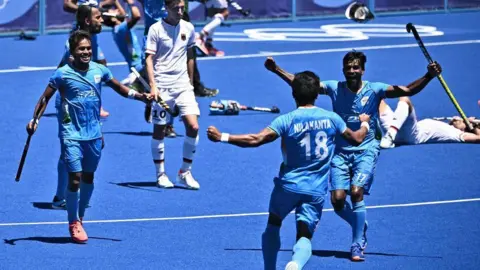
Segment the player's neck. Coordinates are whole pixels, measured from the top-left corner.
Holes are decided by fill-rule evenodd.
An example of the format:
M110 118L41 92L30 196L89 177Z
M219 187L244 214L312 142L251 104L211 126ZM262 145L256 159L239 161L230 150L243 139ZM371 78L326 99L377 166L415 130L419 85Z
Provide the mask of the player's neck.
M363 82L361 79L360 81L354 82L346 82L347 88L351 91L355 93L358 93L363 87Z
M168 17L166 18L164 18L163 21L172 26L177 26L180 22L181 21L177 21Z
M312 108L316 106L312 104L306 104L304 105L297 105L297 108Z
M89 63L77 62L73 62L71 66L76 70L82 72L87 72L89 68Z

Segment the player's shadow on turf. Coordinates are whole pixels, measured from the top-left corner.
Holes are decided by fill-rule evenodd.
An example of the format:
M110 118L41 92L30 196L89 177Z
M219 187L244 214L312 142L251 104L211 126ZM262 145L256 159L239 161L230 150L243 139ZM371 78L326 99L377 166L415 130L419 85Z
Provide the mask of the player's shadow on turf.
M44 117L55 117L58 115L55 113L45 113L41 116Z
M10 245L15 245L19 241L34 241L51 244L65 244L76 243L72 241L71 237L41 237L37 236L35 237L30 237L14 239L4 239L4 243ZM107 238L97 237L93 237L89 236L89 240L106 240L116 242L120 242L123 240L117 239Z
M312 250L312 255L320 257L333 257L341 259L346 259L350 260L350 252L345 251L327 250ZM439 256L424 256L418 255L396 254L389 253L371 252L365 252L365 255L377 256L398 257L426 258L439 259L443 258ZM225 251L262 251L262 249L238 249L226 248ZM279 252L292 252L292 249L280 249Z
M156 186L156 182L150 181L152 182L125 182L119 183L109 182L110 184L114 184L123 187L137 189L154 192L163 192L167 189L159 188ZM188 190L190 189L183 187L179 186L175 186L171 189L183 189ZM150 189L150 187L152 187L155 189Z
M36 208L46 210L65 210L63 209L57 209L52 207L52 203L50 202L33 202L32 205Z

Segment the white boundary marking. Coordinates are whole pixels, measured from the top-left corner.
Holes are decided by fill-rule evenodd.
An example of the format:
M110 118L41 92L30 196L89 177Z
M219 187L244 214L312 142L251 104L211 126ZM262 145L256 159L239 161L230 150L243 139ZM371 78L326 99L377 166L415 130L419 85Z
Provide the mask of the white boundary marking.
M347 52L353 49L358 51L391 49L402 48L411 48L418 47L417 43L412 43L408 44L386 45L351 47L326 49L310 50L296 51L273 52L268 56L283 56L294 55L315 54L335 52ZM261 52L259 53L253 54L233 55L221 57L213 57L197 58L197 61L213 61L217 60L240 59L251 58L266 57L265 53ZM55 70L57 66L41 67L36 67L20 66L19 68L13 69L6 69L0 70L0 73L10 73L23 72L36 71ZM480 40L476 39L477 40L464 40L454 41L436 42L424 43L425 46L430 47L436 46L459 45L480 43ZM125 62L112 62L107 64L110 66L121 66L128 64Z
M125 219L103 220L98 220L84 221L84 223L116 223L139 222L162 221L185 220L207 219L222 218L242 217L251 216L261 216L268 215L268 212L259 212L255 213L224 214L210 215L196 216L174 217L150 218ZM397 208L404 207L410 207L432 205L450 204L457 203L476 202L480 201L480 198L471 198L469 199L446 200L442 201L419 202L415 203L395 204L386 205L368 206L367 205L367 209ZM22 223L0 223L0 227L15 226L45 225L53 225L68 224L68 222L26 222ZM323 212L330 212L334 210L330 208L331 209L324 209Z

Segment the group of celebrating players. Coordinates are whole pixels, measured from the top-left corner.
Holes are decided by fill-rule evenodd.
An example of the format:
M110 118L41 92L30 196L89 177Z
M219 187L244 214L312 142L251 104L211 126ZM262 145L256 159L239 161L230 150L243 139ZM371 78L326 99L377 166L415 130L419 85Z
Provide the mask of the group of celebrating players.
M199 138L198 118L200 111L195 97L196 47L201 46L212 47L210 39L214 29L228 16L228 11L213 13L212 25L208 25L197 35L192 24L184 19L186 9L184 0L144 1L145 32L143 49L139 46L132 28L141 16L133 0L125 0L132 16L127 16L118 0L108 4L112 9L102 10L107 4L66 0L69 8L76 12L76 25L67 42L67 51L59 67L50 78L49 83L36 106L34 119L27 124L27 133L33 134L50 98L58 91L55 104L57 115L61 148L58 169L58 187L52 206L67 209L71 239L79 244L89 240L82 223L94 188L94 175L100 160L103 144L101 125L101 91L103 82L122 96L144 102L151 111L152 130L151 149L158 187L169 188L179 185L189 189L198 190L200 186L193 176L191 170ZM352 226L351 261L364 261L368 226L364 196L369 194L380 148L391 148L398 144L412 144L442 142L480 142L480 130L477 124L473 130L467 130L462 120L456 119L449 124L430 119L417 121L412 103L408 98L422 91L442 70L438 63L429 64L424 75L405 86L393 85L362 80L368 58L360 51L347 52L343 59L343 70L345 81L327 80L321 81L315 73L308 71L292 74L284 70L270 57L265 60L265 67L290 85L298 109L277 118L267 127L257 134L235 135L221 132L213 126L208 127L207 136L211 141L227 143L242 147L257 147L281 137L283 160L270 199L268 223L262 235L262 247L265 269L275 269L277 254L281 246L279 234L283 219L294 209L297 223L297 241L293 249L292 260L286 265L286 269L302 269L312 254L311 240L321 216L328 191L336 214ZM151 92L147 92L134 87L136 77L127 78L123 83L118 82L109 71L95 36L101 31L102 23L112 26L115 42L130 66L144 74ZM168 108L176 108L185 126L186 135L184 139L182 154L183 162L176 176L176 183L171 182L165 171L165 138L168 134L167 127L173 118ZM333 112L314 106L319 94L327 95L332 99ZM384 98L400 98L394 112L385 102ZM380 142L376 136L378 128L382 129L383 137ZM345 198L350 195L351 205Z

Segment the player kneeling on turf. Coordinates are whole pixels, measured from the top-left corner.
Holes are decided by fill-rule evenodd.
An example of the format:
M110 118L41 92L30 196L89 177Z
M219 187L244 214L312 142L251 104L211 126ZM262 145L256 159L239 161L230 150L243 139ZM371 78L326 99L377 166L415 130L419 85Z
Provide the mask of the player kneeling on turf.
M362 143L369 129L369 116L365 114L358 116L361 122L360 129L354 132L348 128L340 116L333 112L316 107L314 103L319 93L320 81L317 75L309 71L295 74L292 84L292 93L298 109L278 117L266 128L257 134L232 135L219 132L216 127L210 126L207 131L208 138L212 141L233 144L240 147L257 147L281 138L283 158L279 174L274 180L275 185L270 200L268 224L262 236L262 248L264 260L264 269L276 269L276 260L280 245L279 231L283 220L294 208L296 212L297 241L294 247L292 260L287 264L287 269L302 269L309 259L312 253L311 240L320 218L328 189L328 183L330 168L330 163L335 147L335 138L338 134L356 146Z

